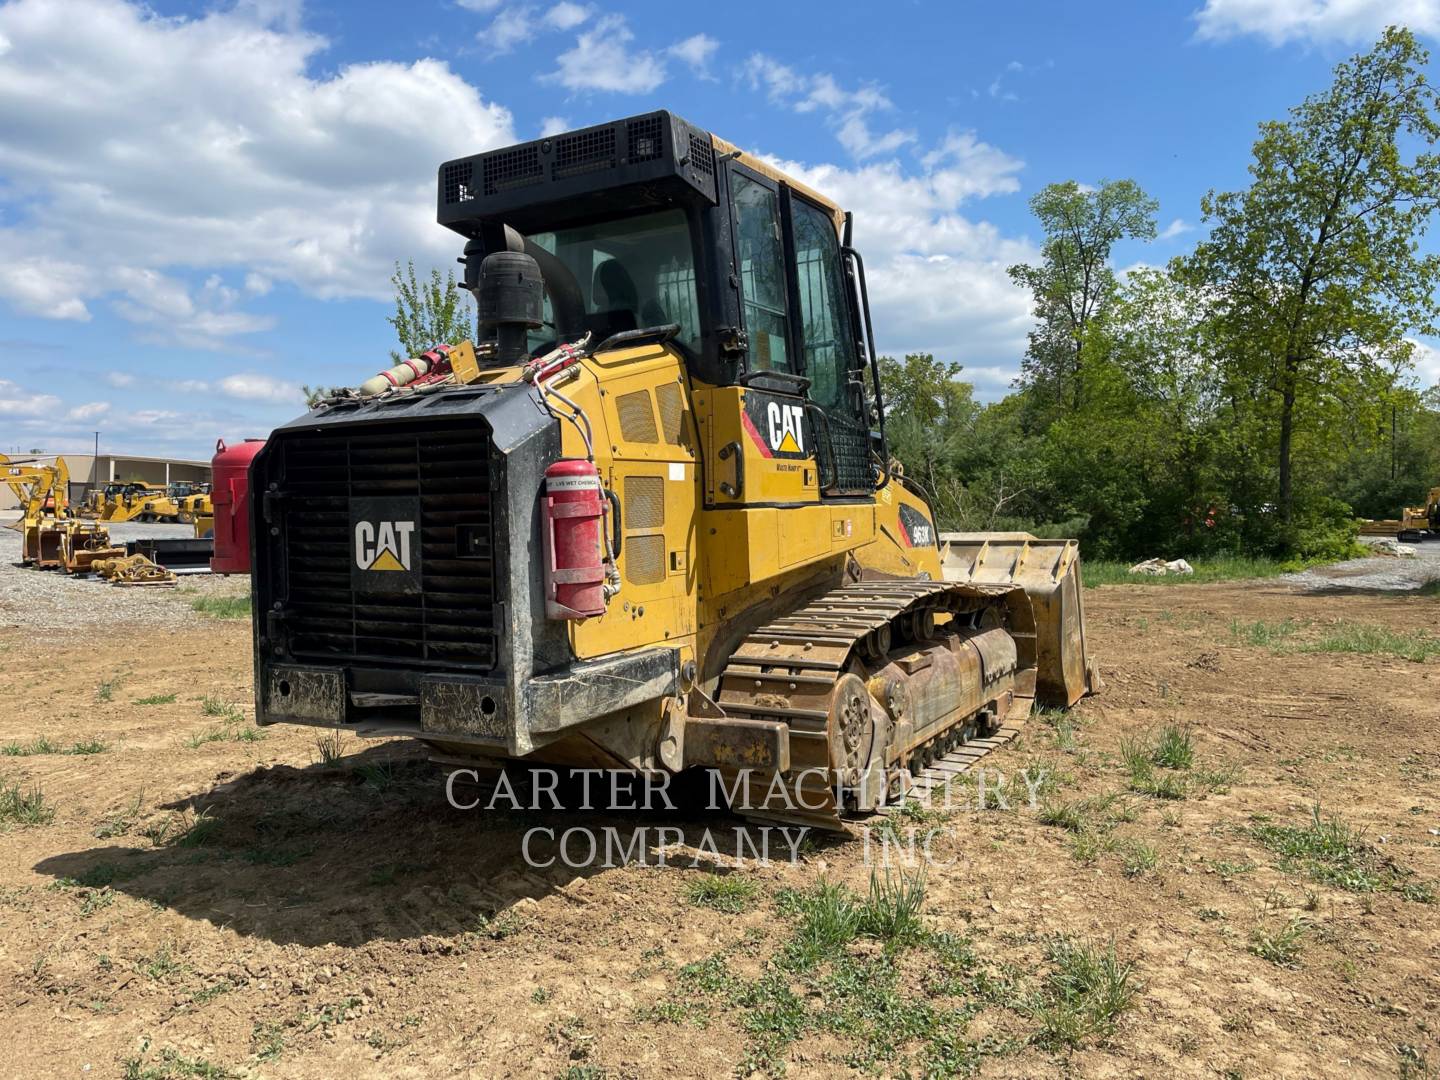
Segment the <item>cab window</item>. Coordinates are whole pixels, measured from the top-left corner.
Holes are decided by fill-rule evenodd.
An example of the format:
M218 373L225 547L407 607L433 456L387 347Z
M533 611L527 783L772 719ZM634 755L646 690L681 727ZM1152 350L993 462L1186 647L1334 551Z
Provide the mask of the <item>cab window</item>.
M735 240L739 258L741 295L752 370L792 371L787 351L787 316L783 242L778 196L775 191L737 171L731 174L735 216Z
M585 303L585 328L592 333L592 345L615 333L675 323L681 327L676 341L694 353L700 351L701 335L693 246L687 221L682 210L671 209L531 235L530 240L560 259L574 273ZM552 308L547 294L544 305L545 326L529 335L531 353L552 347L554 337Z
M837 406L846 392L854 365L854 343L849 332L844 300L838 239L833 220L829 214L797 197L792 197L792 216L795 247L797 293L802 332L804 372L810 379L810 398L825 408Z

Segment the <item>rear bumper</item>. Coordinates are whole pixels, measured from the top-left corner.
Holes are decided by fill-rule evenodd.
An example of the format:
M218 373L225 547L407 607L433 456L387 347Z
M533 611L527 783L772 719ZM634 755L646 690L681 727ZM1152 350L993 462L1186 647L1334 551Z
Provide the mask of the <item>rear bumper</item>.
M400 735L474 745L511 756L528 754L572 729L606 715L679 692L679 653L671 648L656 648L573 664L555 672L535 676L518 685L502 679L435 673L420 674L413 693L377 693L356 689L353 668L260 662L257 683L260 723L285 722L344 728L363 735Z

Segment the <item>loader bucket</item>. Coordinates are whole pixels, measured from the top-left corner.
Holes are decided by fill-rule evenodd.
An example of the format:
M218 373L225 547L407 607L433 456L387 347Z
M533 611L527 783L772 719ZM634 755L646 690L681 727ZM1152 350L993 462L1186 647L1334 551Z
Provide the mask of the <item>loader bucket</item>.
M1087 694L1101 690L1098 674L1086 651L1078 541L1036 538L1027 533L941 533L942 572L946 581L1019 585L1029 597L1034 617L1034 660L1036 667L1036 699L1042 704L1068 708Z

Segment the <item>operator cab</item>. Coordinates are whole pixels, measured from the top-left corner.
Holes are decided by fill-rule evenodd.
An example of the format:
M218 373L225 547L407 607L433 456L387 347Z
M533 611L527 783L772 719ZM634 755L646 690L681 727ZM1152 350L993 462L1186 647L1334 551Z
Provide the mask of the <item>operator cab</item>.
M802 418L803 445L814 450L822 494L831 497L871 496L884 474L883 420L861 261L848 242L849 218L839 207L771 166L663 110L447 162L439 170L438 221L467 237L465 283L481 303L481 340L506 341L504 326L486 321L487 301L480 295L482 263L497 252L523 253L534 259L544 286L543 312L524 323L523 356L535 356L589 333L592 352L648 340L668 342L679 351L693 380L714 387L745 386L746 409L762 413L776 400ZM501 350L502 363L522 359Z

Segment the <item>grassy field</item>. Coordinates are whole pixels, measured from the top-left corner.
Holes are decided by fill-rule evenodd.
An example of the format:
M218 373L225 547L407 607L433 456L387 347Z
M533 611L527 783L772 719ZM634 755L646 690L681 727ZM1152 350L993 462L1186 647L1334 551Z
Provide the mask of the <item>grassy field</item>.
M1273 559L1235 556L1224 556L1211 559L1190 561L1195 571L1193 575L1166 575L1153 577L1127 573L1132 563L1097 560L1081 562L1084 586L1091 587L1119 584L1136 584L1185 585L1272 577L1299 569L1295 564Z

